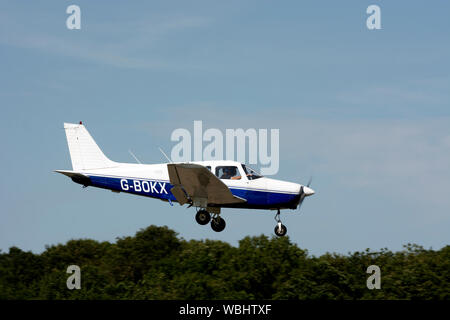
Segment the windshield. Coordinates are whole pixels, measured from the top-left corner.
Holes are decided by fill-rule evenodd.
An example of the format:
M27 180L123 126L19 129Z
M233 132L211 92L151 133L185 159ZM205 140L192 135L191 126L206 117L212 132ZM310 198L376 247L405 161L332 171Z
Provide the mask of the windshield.
M254 180L262 177L262 175L261 175L251 168L246 166L247 165L242 164L242 167L246 175L249 180Z

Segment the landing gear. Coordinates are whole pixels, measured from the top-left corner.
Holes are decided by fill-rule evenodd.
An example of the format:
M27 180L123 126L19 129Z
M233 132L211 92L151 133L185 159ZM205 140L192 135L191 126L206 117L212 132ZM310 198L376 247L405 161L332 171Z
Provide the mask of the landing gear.
M281 237L286 235L287 231L287 229L285 225L283 225L280 221L275 228L274 231L277 236Z
M225 220L220 217L219 215L215 215L211 221L211 227L214 231L219 232L223 231L224 230L226 225Z
M204 209L200 209L197 213L195 217L197 223L201 225L205 225L211 222L211 227L214 231L219 232L223 231L225 228L226 224L224 219L219 216L219 213L211 213Z
M275 234L280 237L285 236L287 232L287 230L286 226L281 223L280 215L280 211L279 208L275 217L275 219L277 222L277 224L274 229Z
M195 217L196 221L201 225L205 225L209 223L211 219L211 216L209 212L203 209L198 211Z

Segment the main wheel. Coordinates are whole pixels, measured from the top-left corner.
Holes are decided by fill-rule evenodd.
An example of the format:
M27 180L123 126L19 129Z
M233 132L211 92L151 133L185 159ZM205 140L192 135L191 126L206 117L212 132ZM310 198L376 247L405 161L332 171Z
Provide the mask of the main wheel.
M219 232L223 231L224 230L226 225L225 220L220 217L218 217L211 220L211 227L214 231Z
M278 226L278 223L274 230L275 234L280 237L285 236L287 232L287 230L286 226L280 223Z
M201 225L205 225L209 223L211 219L210 213L208 211L204 210L199 210L196 215L195 218L198 224L199 223Z

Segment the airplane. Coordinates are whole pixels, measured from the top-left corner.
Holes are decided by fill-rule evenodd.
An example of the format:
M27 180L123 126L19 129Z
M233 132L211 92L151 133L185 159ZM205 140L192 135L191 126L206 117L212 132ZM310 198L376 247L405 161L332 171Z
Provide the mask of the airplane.
M54 170L70 178L74 182L80 184L85 188L89 186L110 190L117 193L123 192L162 200L168 202L173 206L173 202L177 202L182 206L186 204L197 209L195 218L198 224L203 225L210 223L212 230L219 232L223 231L226 225L225 220L220 216L221 208L236 208L276 210L275 220L277 221L274 231L277 236L285 236L287 232L287 227L281 223L280 210L285 209L298 209L306 197L313 195L315 191L310 187L311 180L305 185L268 178L261 175L247 165L234 161L227 160L217 161L200 161L180 163L173 163L168 157L169 163L156 164L124 163L115 162L106 157L87 130L81 121L79 124L64 123L65 131L73 170Z

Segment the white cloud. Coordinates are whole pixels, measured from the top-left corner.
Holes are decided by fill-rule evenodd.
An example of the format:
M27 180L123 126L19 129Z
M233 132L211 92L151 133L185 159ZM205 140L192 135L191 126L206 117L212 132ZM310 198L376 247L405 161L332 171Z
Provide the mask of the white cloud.
M379 106L386 107L386 103L389 107L398 106L398 104L423 104L427 106L431 104L439 103L444 100L442 94L437 95L436 92L430 92L429 82L427 86L421 86L416 88L406 87L395 85L389 86L383 85L373 86L362 88L355 88L350 91L341 92L337 94L337 101L347 104L363 105L374 104Z
M87 28L84 23L81 30L71 31L63 29L52 30L48 32L38 31L23 26L16 21L2 15L0 22L0 44L14 47L41 51L45 53L80 59L100 64L123 68L151 69L156 68L172 68L176 67L175 63L170 63L148 50L165 38L191 28L206 27L210 22L209 18L179 16L167 17L150 20L133 21L117 24L113 21L107 22L91 23ZM72 36L76 33L80 34L84 33L85 37Z

